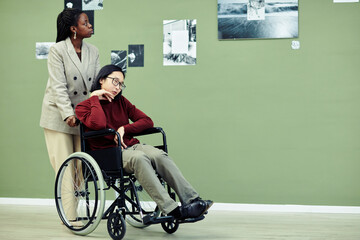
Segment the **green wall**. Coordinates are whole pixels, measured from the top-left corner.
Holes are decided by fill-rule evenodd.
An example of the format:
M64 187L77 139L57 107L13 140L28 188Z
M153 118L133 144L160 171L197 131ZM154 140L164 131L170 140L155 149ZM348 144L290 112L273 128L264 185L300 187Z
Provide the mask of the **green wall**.
M151 116L157 126L161 126L167 131L170 153L185 175L204 197L220 202L247 203L334 205L347 205L360 206L360 9L360 3L335 4L330 0L299 0L299 32L300 50L291 50L291 39L217 41L217 0L104 0L104 11L95 11L95 35L87 41L99 47L102 65L110 63L110 50L126 50L129 44L145 44L145 68L128 68L126 96L138 107ZM63 0L0 1L0 54L1 85L0 102L0 197L53 198L54 173L48 159L42 130L39 126L41 104L47 78L46 60L35 60L35 42L55 42L57 14L63 9ZM197 19L197 66L162 66L162 21L170 19Z

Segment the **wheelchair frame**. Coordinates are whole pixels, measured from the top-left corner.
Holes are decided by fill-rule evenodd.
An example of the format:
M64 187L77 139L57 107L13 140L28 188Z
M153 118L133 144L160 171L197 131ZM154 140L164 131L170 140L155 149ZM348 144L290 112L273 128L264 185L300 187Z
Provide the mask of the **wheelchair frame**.
M70 155L61 166L56 177L55 188L55 200L58 213L64 225L74 233L80 235L86 235L94 231L102 219L107 219L107 226L109 234L113 239L122 239L126 232L126 226L125 221L134 227L143 228L153 224L161 224L163 229L168 233L174 233L178 228L180 223L195 222L204 219L204 215L196 219L178 220L171 216L164 216L156 205L137 181L134 175L125 173L122 164L121 146L120 140L117 148L112 148L93 151L87 151L86 140L92 138L100 137L108 135L116 135L120 139L119 133L113 129L107 129L96 131L84 132L82 124L80 125L81 143L81 148L82 152L77 152ZM156 147L167 152L167 148L166 135L162 128L157 127L148 129L141 133L133 136L140 136L159 133L162 134L162 145ZM104 213L105 205L105 190L114 189L117 197L112 204L111 204ZM176 201L176 195L168 185L159 177L160 181L167 189L170 196ZM105 161L115 157L115 161ZM142 200L142 196L147 199Z

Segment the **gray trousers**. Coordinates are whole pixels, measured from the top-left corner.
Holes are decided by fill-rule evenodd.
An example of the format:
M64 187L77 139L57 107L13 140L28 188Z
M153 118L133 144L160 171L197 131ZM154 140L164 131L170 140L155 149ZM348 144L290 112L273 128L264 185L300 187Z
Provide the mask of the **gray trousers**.
M177 194L182 204L187 204L192 200L200 196L199 195L182 174L179 169L168 155L167 153L150 145L140 144L136 144L124 150L122 154L124 168L127 173L133 173L141 185L155 202L163 213L167 214L176 208L178 205L169 195L167 191L160 182L156 174L157 172L161 177Z

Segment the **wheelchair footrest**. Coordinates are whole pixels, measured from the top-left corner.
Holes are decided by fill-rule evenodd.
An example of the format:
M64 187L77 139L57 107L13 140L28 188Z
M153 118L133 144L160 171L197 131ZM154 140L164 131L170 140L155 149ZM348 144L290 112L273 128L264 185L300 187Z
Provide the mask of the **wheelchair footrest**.
M172 216L167 216L155 217L149 214L150 215L146 215L143 219L143 223L146 225L161 223L166 222L173 221L174 219L174 217Z
M183 220L179 220L179 224L186 223L193 223L204 219L205 217L206 216L202 215L196 218L188 218Z

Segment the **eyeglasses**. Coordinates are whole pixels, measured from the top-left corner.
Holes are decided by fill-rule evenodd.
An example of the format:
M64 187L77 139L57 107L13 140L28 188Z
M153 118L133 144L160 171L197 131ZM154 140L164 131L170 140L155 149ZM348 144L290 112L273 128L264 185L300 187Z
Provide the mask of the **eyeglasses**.
M120 82L118 78L108 77L106 78L112 79L112 84L115 86L121 85L120 86L123 91L126 87L126 85L122 82Z

